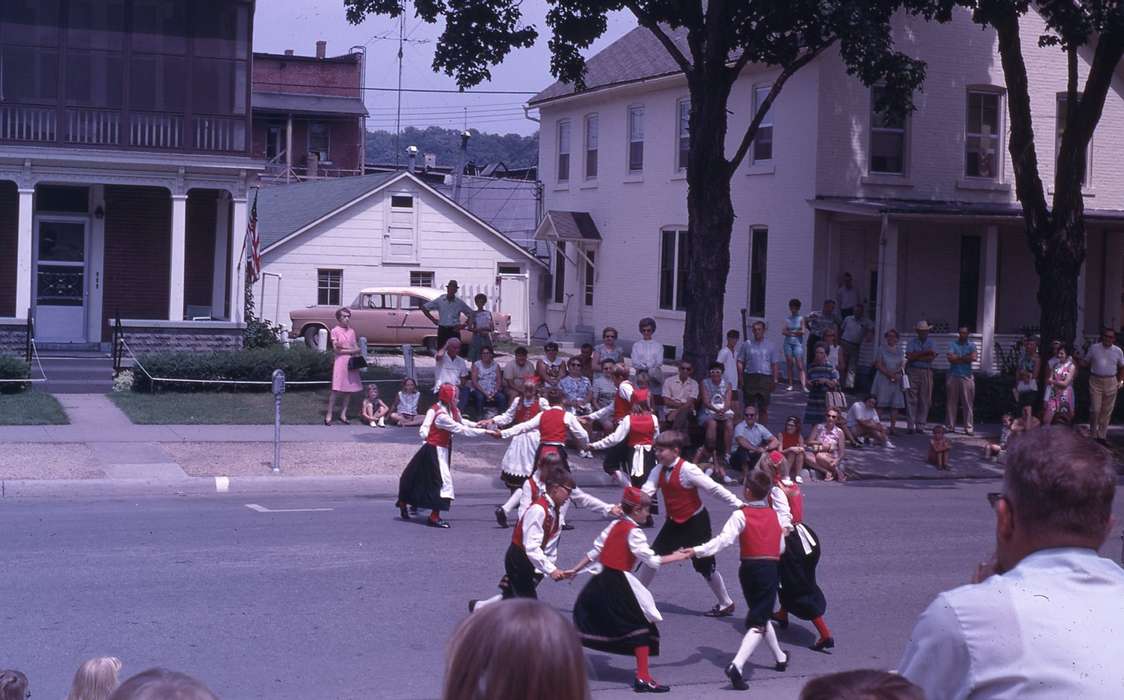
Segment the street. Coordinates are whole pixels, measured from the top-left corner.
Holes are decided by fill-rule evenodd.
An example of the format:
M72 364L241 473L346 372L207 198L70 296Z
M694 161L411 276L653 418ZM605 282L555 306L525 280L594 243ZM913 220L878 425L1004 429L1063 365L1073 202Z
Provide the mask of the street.
M497 529L491 515L496 494L463 495L452 510L453 530L441 531L398 521L389 498L363 495L249 497L230 494L225 496L93 500L45 499L0 501L0 524L6 573L0 585L3 636L0 666L25 670L37 697L63 697L76 664L92 655L115 654L125 661L125 676L158 664L196 674L224 698L438 698L446 639L466 613L466 600L493 594L510 532ZM984 495L999 483L884 482L877 484L816 484L806 487L808 520L825 541L820 573L829 601L828 619L839 644L829 655L807 650L815 631L800 621L781 634L782 645L793 653L788 673L775 673L764 649L751 659L751 688L770 690L772 697L793 698L808 676L854 667L894 667L915 617L937 591L965 582L977 561L989 551L992 520ZM721 671L743 632L740 617L714 620L699 615L714 603L707 587L685 563L660 572L652 588L663 613L664 654L654 660L653 673L679 693L701 698L728 689ZM630 696L631 659L587 653L596 697ZM575 530L564 534L560 557L567 566L582 556L602 526L586 512L574 511ZM584 578L573 584L542 583L540 597L567 614ZM719 555L720 566L742 613L735 552ZM1105 553L1119 556L1119 534L1114 532ZM711 505L716 532L728 513ZM616 491L593 489L609 499Z

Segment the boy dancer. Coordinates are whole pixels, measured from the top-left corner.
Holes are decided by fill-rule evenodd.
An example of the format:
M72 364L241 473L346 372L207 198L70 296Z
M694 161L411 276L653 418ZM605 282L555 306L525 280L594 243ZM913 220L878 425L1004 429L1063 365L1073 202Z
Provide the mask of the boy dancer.
M746 478L745 493L748 503L732 514L719 535L703 544L686 550L696 557L713 557L718 551L738 541L741 553L739 578L748 608L746 623L748 629L733 660L724 671L735 689L746 690L748 686L743 677L744 665L763 636L774 657L777 671L787 670L789 655L781 649L770 620L777 595L779 576L779 560L785 544L780 521L767 500L772 484L768 475L756 469Z
M497 520L501 527L507 528L508 514L515 511L520 518L544 490L546 477L554 471L560 469L564 472L570 473L560 455L554 452L547 452L539 457L535 473L527 479L519 490L513 493L511 498L501 507L503 518L497 513ZM570 497L561 508L562 530L573 529L565 524L566 514L571 504L581 508L586 508L606 518L620 517L620 507L609 504L575 487L571 492Z
M599 450L614 447L623 443L628 449L621 455L619 450L611 452L615 458L626 458L617 464L613 473L623 486L634 486L639 487L646 481L654 463L652 452L654 442L659 433L659 422L652 413L647 389L640 389L633 392L631 398L632 412L621 419L612 433L588 446L592 450ZM659 513L654 507L653 512Z
M652 545L656 554L664 555L700 544L712 538L709 513L702 503L698 492L700 488L734 508L742 508L742 501L703 473L697 466L682 459L679 454L685 441L683 435L675 431L660 433L655 441L654 450L659 466L653 470L642 490L651 497L661 490L668 517ZM704 615L711 617L725 617L733 614L735 606L727 591L723 578L716 568L714 556L702 556L693 560L693 568L706 579L718 603ZM637 576L646 587L655 577L656 569L644 567Z

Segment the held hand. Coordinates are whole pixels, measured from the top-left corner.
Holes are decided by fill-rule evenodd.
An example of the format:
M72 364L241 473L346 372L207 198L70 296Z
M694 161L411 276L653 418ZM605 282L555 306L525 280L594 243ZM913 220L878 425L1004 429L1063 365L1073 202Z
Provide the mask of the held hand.
M614 504L610 510L610 514L617 518L622 517L623 511L620 504Z
M497 440L502 439L502 436L500 430L490 429L487 434Z
M569 577L566 571L559 569L555 569L549 574L550 578L554 581L561 581Z

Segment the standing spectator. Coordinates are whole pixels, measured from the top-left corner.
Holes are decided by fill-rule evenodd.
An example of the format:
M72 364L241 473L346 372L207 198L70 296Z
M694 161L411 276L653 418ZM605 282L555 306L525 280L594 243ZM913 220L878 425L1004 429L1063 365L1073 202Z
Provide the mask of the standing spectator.
M1061 344L1058 348L1055 357L1057 361L1053 367L1047 380L1044 397L1043 424L1048 426L1052 424L1055 416L1061 414L1065 417L1067 424L1071 424L1074 413L1074 393L1072 385L1077 373L1076 366L1065 344Z
M762 422L766 422L768 418L768 408L772 392L778 380L779 375L780 355L772 341L765 338L765 322L756 320L752 326L752 338L743 343L737 357L738 372L743 376L743 403L745 407L753 406L757 408Z
M925 432L928 427L927 423L932 397L932 362L936 356L934 341L929 337L930 327L926 320L922 320L915 325L916 337L910 340L906 348L906 374L910 388L906 392L908 433Z
M1037 379L1041 366L1041 361L1037 349L1037 339L1033 336L1029 335L1024 338L1023 345L1016 359L1016 377L1015 398L1017 403L1020 407L1027 403L1033 405L1037 397L1038 387Z
M839 343L837 329L833 328L829 328L825 332L822 343L825 347L827 355L827 363L839 372L840 379L839 388L842 388L842 383L843 375L841 371L841 359L843 352Z
M128 679L110 696L110 700L218 700L214 693L201 682L186 674L162 668L153 668L137 674Z
M122 667L122 661L115 657L98 657L87 660L80 665L76 672L66 700L107 700L118 685L118 674Z
M723 378L723 366L716 362L709 365L707 377L700 383L698 420L705 430L705 447L712 457L712 462L718 471L728 464L733 438L730 422L734 415L730 409L732 388ZM702 460L696 457L697 462Z
M860 441L870 438L874 439L878 444L885 446L889 444L886 428L881 422L877 410L877 397L871 394L863 401L855 401L847 411L845 418L846 424L843 432L848 433L853 445L857 447L861 446Z
M969 329L965 326L958 328L958 338L950 344L947 354L949 366L946 382L946 430L951 433L955 432L958 405L962 406L966 435L974 435L974 403L975 385L972 370L972 364L977 358L976 346L969 339Z
M842 321L840 332L840 342L842 350L839 365L840 374L845 386L849 388L854 387L862 344L872 339L874 335L874 327L872 321L865 317L863 304L857 303L854 308L854 313Z
M734 429L734 440L736 445L730 460L731 468L745 472L749 471L767 451L775 450L780 444L772 433L762 424L758 422L758 409L751 405L746 405L743 412L744 420L736 425Z
M872 393L876 396L878 408L888 409L888 419L889 434L894 436L897 411L905 407L905 399L902 387L905 358L900 346L897 329L889 329L885 334L885 343L875 351L874 360L875 376L872 386Z
M502 387L500 366L494 360L493 348L489 345L480 347L480 359L472 363L469 396L469 400L473 406L474 414L478 419L483 417L486 404L494 404L500 413L508 407L509 401Z
M811 386L808 395L805 408L804 424L815 425L823 422L827 408L827 395L829 391L836 391L839 386L839 372L827 362L827 346L821 342L814 350L813 361L808 367L808 379Z
M653 408L658 414L664 378L662 369L664 354L663 345L653 339L653 335L656 329L656 322L651 318L646 317L639 321L639 330L643 338L633 344L630 353L632 364L638 375L642 372L646 372L648 379L648 387L653 403Z
M435 359L435 372L434 393L438 394L442 386L448 384L458 389L458 409L463 412L467 406L469 393L466 387L461 387L470 373L470 368L464 358L459 355L463 345L458 338L450 338L442 348L438 350Z
M616 364L622 363L623 357L623 352L616 342L619 336L617 329L610 327L605 327L602 333L602 342L594 348L593 361L596 366L600 367L605 359L610 359Z
M739 330L731 329L726 333L726 344L718 352L716 361L723 364L724 368L723 379L731 385L732 391L733 408L737 411L741 401L741 393L739 389L741 378L738 368L737 358L741 343Z
M477 308L470 316L470 328L473 334L470 347L468 360L475 363L480 357L480 350L484 347L493 348L493 334L495 330L494 318L491 312L485 309L487 302L487 296L481 292L474 296L474 302Z
M822 474L825 481L846 481L846 476L841 464L845 451L844 443L846 438L838 423L841 419L839 411L835 409L828 409L824 423L815 426L806 444L813 455L809 464L814 470Z
M1100 343L1090 347L1082 364L1089 366L1091 374L1090 381L1090 430L1094 438L1103 443L1107 438L1107 430L1115 405L1118 390L1124 385L1124 352L1119 346L1115 345L1116 333L1113 329L1107 327L1102 330Z
M788 382L788 391L792 390L794 386L795 372L799 371L800 382L803 390L808 391L804 365L804 341L807 331L804 317L800 315L801 301L794 298L789 301L789 308L790 314L784 320L785 324L782 329L783 343L783 350L786 366L786 375Z
M1110 455L1103 448L1067 429L1049 426L1029 432L1010 442L1002 492L986 494L995 512L996 552L991 561L979 567L974 583L939 594L918 619L898 667L900 674L922 687L929 699L990 698L1116 700L1124 687L1124 666L1120 658L1120 625L1124 615L1124 570L1115 562L1097 555L1112 529L1112 506L1117 478Z
M549 341L544 346L544 356L536 362L536 373L545 390L557 386L564 372L565 360L559 356L559 345L553 341Z
M680 362L677 368L677 375L670 378L664 383L664 405L666 410L665 421L670 428L686 434L688 430L690 418L695 414L695 409L699 399L699 384L691 376L694 367L686 360Z
M355 331L350 327L351 311L347 306L337 310L335 315L339 325L333 328L330 335L334 356L331 388L328 400L326 417L324 421L325 425L331 425L337 394L344 394L342 407L340 411L340 421L344 424L348 423L347 414L352 395L363 389L358 367L351 368L351 358L360 355L360 350Z
M25 674L19 671L13 670L0 670L0 700L24 700L30 696L28 689L28 680Z
M464 326L461 320L462 315L468 319L473 318L473 310L462 300L456 296L459 287L456 280L450 280L446 287L447 293L424 304L421 308L423 314L438 327L436 347L440 348L444 347L448 339L458 337L460 331ZM438 311L438 317L434 317L431 311Z
M853 285L853 279L851 273L845 272L841 275L840 284L836 291L836 297L839 306L840 318L845 319L855 314L860 304L860 299L858 291Z
M526 347L520 346L514 350L514 360L506 365L503 371L504 383L508 393L514 396L522 393L523 385L526 380L535 376L536 368L528 359L528 351Z
M816 345L820 343L827 328L832 326L839 328L840 320L836 313L834 300L828 299L823 302L822 310L810 313L804 320L809 333L807 346L808 358L810 363Z

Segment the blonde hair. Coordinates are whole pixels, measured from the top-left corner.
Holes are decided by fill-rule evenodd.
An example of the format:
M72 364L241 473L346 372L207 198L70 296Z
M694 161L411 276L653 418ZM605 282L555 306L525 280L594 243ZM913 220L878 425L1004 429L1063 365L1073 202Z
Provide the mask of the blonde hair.
M66 700L106 700L118 685L118 673L122 667L122 661L116 657L95 657L85 661L78 667Z

